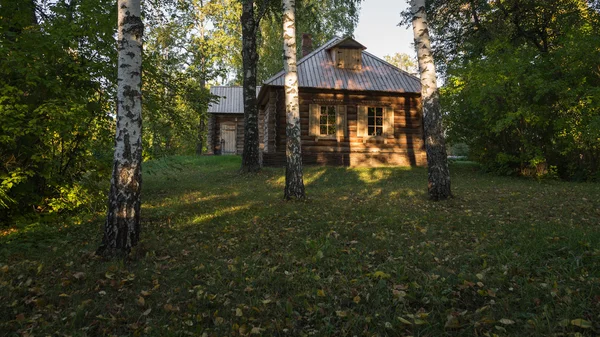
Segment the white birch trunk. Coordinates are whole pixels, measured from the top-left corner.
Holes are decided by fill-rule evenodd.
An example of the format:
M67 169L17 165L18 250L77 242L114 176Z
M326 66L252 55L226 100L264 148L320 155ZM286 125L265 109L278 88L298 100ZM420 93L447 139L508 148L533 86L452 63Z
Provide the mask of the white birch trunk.
M285 200L294 199L305 199L305 190L303 180L301 149L301 135L299 110L298 83L296 59L295 3L295 0L283 0L283 35L284 41L283 45L285 62L284 67L285 74L284 83L286 114L286 183L284 193Z
M441 109L434 62L428 30L425 4L425 0L410 0L411 7L413 31L419 66L422 90L422 101L424 128L425 145L428 167L428 192L431 200L442 200L451 197L450 180L442 121Z
M142 46L143 24L141 18L141 11L140 0L118 0L118 79L116 136L113 167L109 197L108 213L104 229L104 234L101 246L97 253L107 256L126 255L139 241L140 223L140 206L142 147L141 133L142 129L141 65L142 61Z

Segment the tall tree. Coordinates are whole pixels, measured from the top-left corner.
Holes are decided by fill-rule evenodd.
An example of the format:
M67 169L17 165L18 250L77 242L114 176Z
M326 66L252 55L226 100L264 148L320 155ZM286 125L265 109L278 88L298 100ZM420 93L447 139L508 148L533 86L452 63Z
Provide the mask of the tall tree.
M409 55L405 53L396 53L393 55L385 55L384 60L400 69L412 74L417 73L418 69L417 63L415 59Z
M296 44L295 17L295 0L283 0L283 35L284 41L283 46L285 63L284 68L285 74L284 83L286 114L286 174L284 196L285 200L294 199L305 199L305 190L303 180L301 149L301 134L299 108L299 95L296 56L297 51Z
M424 127L425 147L427 156L428 172L428 191L430 199L437 201L451 197L450 178L442 121L439 91L437 87L437 81L435 68L428 31L425 4L425 0L411 0L412 24L418 59L422 90L422 104Z
M244 146L242 156L242 162L241 171L245 173L250 172L256 172L260 170L258 116L258 111L256 93L257 71L258 60L257 43L257 35L261 19L265 14L269 0L259 0L256 7L254 0L242 0L242 13L241 17L242 27L242 32L243 76L244 118ZM255 14L255 6L257 10Z
M116 139L107 218L104 227L104 235L98 253L106 256L125 255L138 243L140 232L140 210L141 202L140 197L142 178L141 166L142 162L142 117L141 82L142 48L143 24L141 17L141 11L140 0L118 0L118 71Z

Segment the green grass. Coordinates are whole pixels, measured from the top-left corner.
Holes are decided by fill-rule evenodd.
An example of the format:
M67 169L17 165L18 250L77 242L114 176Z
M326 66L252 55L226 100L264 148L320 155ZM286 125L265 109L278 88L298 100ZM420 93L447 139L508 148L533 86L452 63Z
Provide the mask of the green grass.
M256 176L239 176L239 157L180 157L144 164L142 241L127 261L106 261L93 255L100 241L103 215L73 217L68 220L39 223L4 231L0 239L0 329L4 335L70 335L74 336L125 335L178 336L191 335L368 336L592 336L600 334L600 185L498 177L480 173L472 163L455 163L451 168L454 199L435 203L425 199L426 169L394 168L361 169L306 167L307 202L283 202L284 169L265 169Z

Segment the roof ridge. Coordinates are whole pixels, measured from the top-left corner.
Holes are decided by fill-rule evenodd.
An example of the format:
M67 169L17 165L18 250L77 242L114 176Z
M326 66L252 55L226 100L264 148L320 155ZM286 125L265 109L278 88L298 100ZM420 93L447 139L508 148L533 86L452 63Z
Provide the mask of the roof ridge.
M342 38L336 35L335 36L322 45L297 61L297 68L301 63L302 65L305 61L314 56L319 52L327 47L332 43ZM271 77L264 81L263 80L263 84L267 84L272 81L284 74L284 70L281 70Z

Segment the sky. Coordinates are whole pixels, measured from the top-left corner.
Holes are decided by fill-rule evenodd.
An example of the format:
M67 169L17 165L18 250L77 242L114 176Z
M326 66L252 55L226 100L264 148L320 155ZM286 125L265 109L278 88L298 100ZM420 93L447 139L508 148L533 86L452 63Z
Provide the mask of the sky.
M400 12L409 6L406 0L364 0L361 4L361 10L358 25L354 33L355 39L366 47L368 52L381 58L386 55L392 55L397 52L409 54L414 57L416 54L413 47L413 34L412 29L396 26L400 21Z

